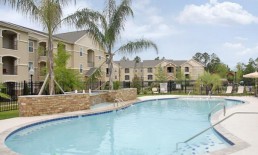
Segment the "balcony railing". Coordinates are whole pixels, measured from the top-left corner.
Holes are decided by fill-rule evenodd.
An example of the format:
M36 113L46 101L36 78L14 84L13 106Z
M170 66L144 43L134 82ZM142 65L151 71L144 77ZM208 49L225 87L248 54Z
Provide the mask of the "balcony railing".
M16 65L14 68L10 70L6 69L3 69L3 75L17 75L18 71L17 73L18 69L18 68Z
M9 42L7 45L7 43L3 44L3 48L10 49L17 50L17 41L11 41L13 42Z

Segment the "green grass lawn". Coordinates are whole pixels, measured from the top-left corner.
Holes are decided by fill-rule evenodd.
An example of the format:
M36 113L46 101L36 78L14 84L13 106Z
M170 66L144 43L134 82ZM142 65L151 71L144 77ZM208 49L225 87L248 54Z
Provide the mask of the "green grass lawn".
M12 111L5 111L7 112L3 111L5 112L0 112L0 120L11 118L20 116L19 115L19 111L18 110L14 110Z

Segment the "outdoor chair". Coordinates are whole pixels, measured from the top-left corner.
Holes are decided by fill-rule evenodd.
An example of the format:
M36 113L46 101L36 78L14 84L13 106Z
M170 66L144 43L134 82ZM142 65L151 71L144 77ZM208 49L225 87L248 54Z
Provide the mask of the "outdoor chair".
M233 89L233 86L227 86L226 94L231 94Z
M158 88L154 87L152 89L152 93L155 94L159 93L158 90Z
M238 89L237 94L243 94L244 92L244 86L239 86Z

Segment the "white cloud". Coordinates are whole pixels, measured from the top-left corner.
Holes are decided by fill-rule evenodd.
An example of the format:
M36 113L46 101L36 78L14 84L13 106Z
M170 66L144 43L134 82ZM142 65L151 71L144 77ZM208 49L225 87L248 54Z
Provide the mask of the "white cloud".
M167 37L173 34L178 33L180 32L174 28L171 23L170 25L169 21L165 20L163 16L159 15L161 14L159 9L152 5L150 0L142 0L140 1L134 1L133 8L134 13L136 18L130 19L126 24L125 28L126 32L123 32L122 36L128 39L132 39L144 37L144 38L153 39L159 39L163 37Z
M189 23L208 24L217 24L221 25L240 24L245 25L258 22L258 18L253 15L244 9L240 4L231 2L222 2L220 3L216 0L209 0L211 1L207 3L202 5L193 5L195 4L185 6L184 10L180 13L179 17L177 18L179 22L184 23Z
M245 57L251 58L252 57L257 57L258 53L258 45L256 45L253 47L248 47L244 44L240 42L236 43L238 42L228 42L223 45L227 51L232 52L232 54L233 54L238 57L241 58L244 56Z

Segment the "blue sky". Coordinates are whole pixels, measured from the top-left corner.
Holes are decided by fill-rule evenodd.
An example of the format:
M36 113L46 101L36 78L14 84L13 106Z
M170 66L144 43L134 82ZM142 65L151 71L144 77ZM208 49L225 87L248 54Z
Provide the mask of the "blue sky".
M159 50L158 55L154 51L150 50L137 54L143 59L153 59L158 56L163 57L167 59L184 60L191 59L196 52L200 52L215 53L225 63L229 65L233 70L238 62L248 63L249 58L257 59L258 55L258 8L258 0L230 0L145 0L133 0L132 6L134 13L134 18L129 18L125 27L126 30L122 33L121 40L117 46L127 41L134 40L138 38L145 38L153 40L158 46ZM44 30L41 26L6 6L0 6L0 19L6 21L32 28L39 30ZM66 15L85 7L101 10L104 6L104 0L77 0L77 5L68 7L64 9L64 14ZM73 28L63 26L58 32L62 32L74 30ZM116 55L115 58L119 59L124 55ZM136 55L127 57L134 58Z

